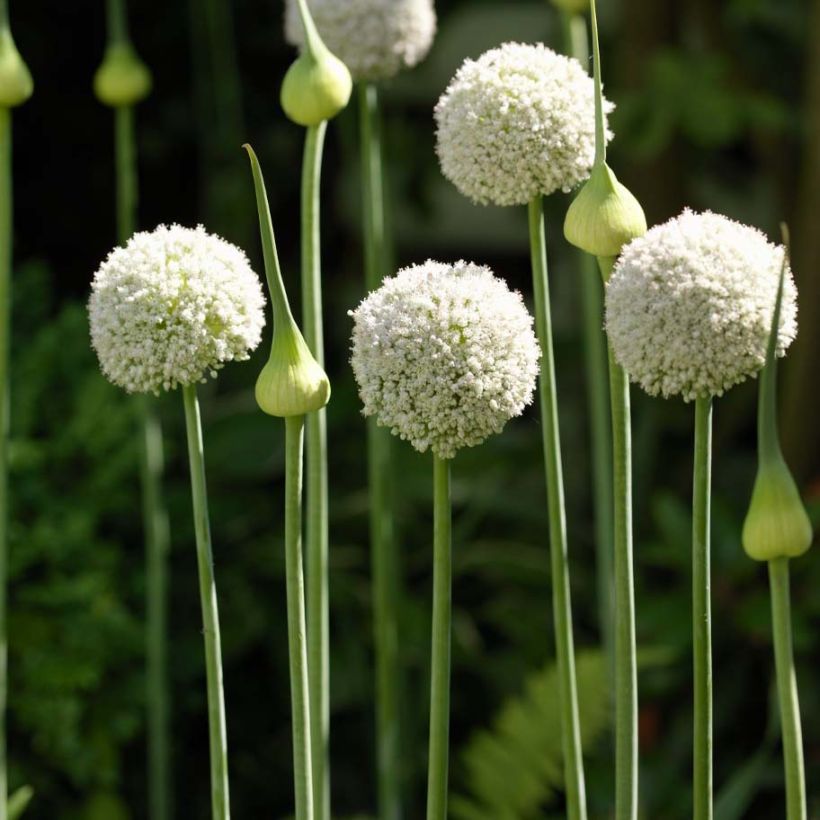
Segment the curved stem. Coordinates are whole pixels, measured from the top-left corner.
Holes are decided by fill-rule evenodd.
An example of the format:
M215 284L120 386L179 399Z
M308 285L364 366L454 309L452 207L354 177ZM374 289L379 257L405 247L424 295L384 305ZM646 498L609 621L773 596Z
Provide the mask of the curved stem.
M220 633L208 510L201 420L195 385L187 385L182 388L185 411L198 565L205 651L208 703L210 762L211 766L212 820L226 820L230 819L226 722L223 685Z
M307 658L304 583L301 534L302 514L302 467L304 436L304 415L285 418L286 428L285 549L290 673L296 820L314 820L314 807L312 773L308 662Z
M695 410L695 447L693 493L693 644L694 678L694 747L693 758L694 820L711 820L713 813L713 795L712 677L711 636L710 551L711 450L712 428L712 399L697 399Z
M368 453L368 480L370 500L370 538L373 596L373 620L376 674L376 736L379 820L398 820L402 817L401 802L400 757L401 726L400 721L400 667L398 646L399 562L392 515L392 480L391 437L388 430L377 427L375 419L367 418ZM361 83L359 87L363 212L366 290L371 291L379 287L386 270L384 195L380 113L377 87L371 83Z
M0 392L0 489L0 820L7 820L6 712L7 708L7 619L8 527L9 506L8 497L8 446L10 419L10 381L9 377L11 306L12 225L12 140L11 113L9 109L0 108Z
M328 571L328 492L326 414L323 409L306 416L306 524L308 653L310 696L312 766L315 814L318 820L330 820L329 715L329 636ZM302 184L302 265L303 321L306 342L319 364L324 366L320 240L320 188L322 156L326 127L324 122L306 130Z
M807 814L805 774L799 701L793 654L790 597L789 559L781 558L769 562L773 633L782 733L786 789L786 820L806 820Z
M586 801L575 667L564 494L550 308L545 235L542 198L537 196L529 205L529 227L536 314L536 329L542 353L540 383L540 404L549 518L554 624L561 705L565 779L569 820L583 820L586 816Z
M451 626L452 548L451 537L450 461L434 457L434 562L431 667L431 693L428 770L427 820L446 820L448 797Z

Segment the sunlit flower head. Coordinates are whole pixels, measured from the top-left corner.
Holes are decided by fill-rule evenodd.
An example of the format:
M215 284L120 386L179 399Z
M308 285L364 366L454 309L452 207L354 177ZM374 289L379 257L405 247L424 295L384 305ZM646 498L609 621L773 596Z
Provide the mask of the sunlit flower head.
M422 452L429 448L439 458L452 458L460 448L477 445L492 434L500 432L509 419L520 414L533 397L540 353L531 318L518 292L513 292L486 267L460 261L453 265L430 261L401 271L368 296L351 315L354 319L351 361L365 413Z
M437 151L443 173L464 195L481 204L522 205L540 195L548 195L558 190L569 191L589 177L595 153L594 83L579 62L556 53L542 45L508 43L484 53L478 60L467 59L459 69L435 108L437 128ZM612 110L612 104L604 100L605 113Z
M698 214L686 209L682 215L650 230L646 235L631 242L624 249L608 283L606 295L606 326L616 359L650 395L681 396L686 400L722 395L729 388L756 374L764 365L784 252L782 247L771 244L761 232L710 212ZM796 290L791 272L787 271L778 340L778 354L782 356L797 334Z
M125 246L114 249L94 276L89 311L92 343L106 378L129 392L158 392L203 381L229 361L246 359L262 338L264 298L259 280L242 250L200 227L193 229L173 225L134 235Z
M436 16L432 0L308 0L308 5L318 30L327 47L346 64L355 80L377 80L392 77L404 69L413 67L424 59L430 49L436 30ZM295 45L302 45L304 34L296 0L286 0L285 29L287 40Z

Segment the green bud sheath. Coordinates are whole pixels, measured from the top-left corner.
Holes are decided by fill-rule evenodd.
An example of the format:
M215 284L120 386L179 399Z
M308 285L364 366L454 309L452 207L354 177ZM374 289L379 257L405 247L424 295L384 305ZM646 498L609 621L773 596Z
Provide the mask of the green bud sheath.
M147 97L152 87L152 79L150 71L137 54L129 41L114 41L107 46L103 61L95 74L93 81L94 93L103 104L114 107L134 105Z
M328 403L331 390L327 375L311 353L292 315L283 282L263 176L255 153L249 145L244 145L250 159L257 201L267 281L273 309L274 331L270 358L257 380L255 395L260 408L269 415L280 417L300 416L320 409Z
M786 250L780 279L767 352L766 364L760 378L758 424L759 465L749 510L743 527L742 540L745 551L753 560L766 561L800 556L809 549L813 537L812 528L795 482L783 457L778 437L776 403L777 336L779 332L782 298L788 255Z
M0 107L9 108L18 106L25 102L33 94L33 82L29 69L18 51L10 30L6 27L0 30Z
M565 237L570 243L596 257L616 257L620 254L622 247L633 239L646 233L647 227L646 219L641 205L626 187L621 184L607 164L603 162L594 167L590 176L568 209L564 226Z

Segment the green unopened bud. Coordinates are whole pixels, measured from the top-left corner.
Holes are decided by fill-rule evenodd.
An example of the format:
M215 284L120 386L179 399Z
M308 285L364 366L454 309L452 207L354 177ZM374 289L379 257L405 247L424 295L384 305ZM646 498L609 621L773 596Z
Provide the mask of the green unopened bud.
M552 4L561 10L571 14L585 14L589 9L589 0L551 0Z
M785 462L780 458L761 465L755 483L750 507L743 526L742 539L744 549L751 558L760 561L768 561L779 558L794 558L803 554L810 548L813 538L812 527L795 482Z
M94 93L103 104L114 107L134 105L148 96L152 87L152 79L151 72L137 54L129 41L118 41L110 44L106 49L102 63L95 74L93 81Z
M9 29L5 28L0 31L0 107L9 108L18 106L25 102L33 94L33 82L29 69L19 53Z
M633 239L647 233L646 219L641 205L626 187L621 184L605 162L595 166L590 176L567 211L564 227L565 238L572 244L597 257L618 257L623 246Z
M281 105L289 119L298 124L306 127L318 125L322 122L333 118L347 106L352 92L352 81L350 73L344 63L322 46L314 53L308 50L301 54L288 71L283 82L281 92Z

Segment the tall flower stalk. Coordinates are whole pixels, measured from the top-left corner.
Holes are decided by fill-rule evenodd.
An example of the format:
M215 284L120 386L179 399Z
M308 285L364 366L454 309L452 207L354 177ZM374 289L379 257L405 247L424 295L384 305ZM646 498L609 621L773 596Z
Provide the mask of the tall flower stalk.
M627 376L609 349L609 371L612 441L612 496L614 504L614 635L616 734L616 819L621 820L636 820L638 811L638 707L632 527L632 476L630 390ZM604 285L608 282L616 259L624 244L646 232L646 221L641 207L627 189L619 183L606 162L606 135L596 3L590 4L594 66L595 104L595 158L591 176L568 210L564 230L569 241L597 258Z
M168 516L162 498L162 480L164 465L162 430L156 401L147 395L137 399L141 437L141 480L143 527L146 561L146 709L148 733L148 799L151 817L157 820L167 820L171 815L171 772L169 718L169 691L167 661L167 558L169 546ZM133 50L128 32L125 0L108 0L108 44L105 57L95 79L95 87L103 102L113 107L115 120L116 209L118 241L124 245L136 229L138 194L137 162L134 127L134 107L150 90L150 75Z
M266 274L273 310L274 330L270 357L256 384L256 400L264 412L284 419L286 440L285 541L287 598L296 820L312 820L321 813L315 802L314 775L316 758L312 753L311 723L314 704L310 697L309 634L306 642L306 623L304 577L302 558L302 471L305 419L327 404L330 394L330 385L322 367L310 351L292 316L281 273L263 176L254 152L246 146L250 158L256 195Z
M327 123L347 105L352 91L352 81L346 66L325 47L304 0L298 0L300 17L305 34L304 51L290 68L282 85L281 100L283 108L290 119L306 128L301 195L303 322L307 345L321 368L324 362L324 341L322 307L320 220L320 188L322 155ZM330 820L329 702L329 617L328 562L329 557L327 440L325 412L322 405L306 415L306 489L307 625L313 795L313 804L318 820Z
M7 603L9 487L8 478L8 458L10 415L10 361L13 225L12 162L12 118L11 109L25 102L33 93L33 83L27 67L16 48L10 28L7 0L0 0L0 820L6 820L8 796L6 746L7 670Z
M765 366L760 378L758 413L758 435L759 467L749 510L743 527L743 545L748 555L755 560L768 562L777 686L781 721L786 797L786 820L807 820L807 803L801 720L792 639L790 580L790 560L804 554L810 547L813 536L811 524L801 500L799 492L783 456L779 441L776 399L778 331L781 317L784 283L787 263L784 258ZM787 249L788 236L784 225Z

